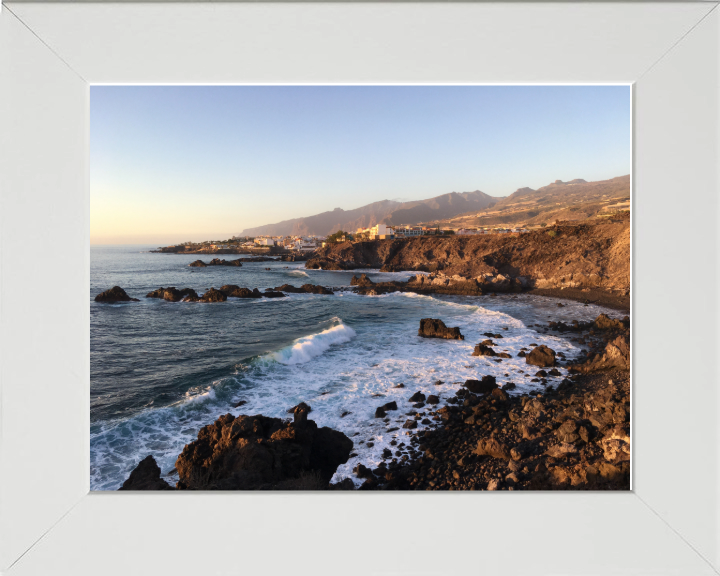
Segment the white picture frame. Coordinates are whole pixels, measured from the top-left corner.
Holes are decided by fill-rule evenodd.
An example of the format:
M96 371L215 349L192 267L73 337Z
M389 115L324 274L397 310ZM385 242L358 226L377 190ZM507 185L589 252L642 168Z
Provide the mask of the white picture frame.
M720 21L718 2L544 3L39 3L5 2L0 16L0 572L14 576L46 574L337 574L438 576L471 573L501 575L707 575L720 573L720 493L718 414L719 285ZM396 493L89 493L89 253L88 126L89 85L106 83L366 83L630 83L634 94L632 341L633 481L632 492Z

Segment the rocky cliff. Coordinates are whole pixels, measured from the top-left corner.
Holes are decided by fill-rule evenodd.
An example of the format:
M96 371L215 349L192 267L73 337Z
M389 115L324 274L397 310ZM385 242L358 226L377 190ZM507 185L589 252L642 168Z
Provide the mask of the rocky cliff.
M472 281L474 286L486 285L482 291L516 291L521 289L588 288L627 293L630 288L630 220L627 214L618 218L589 220L578 223L561 223L539 230L521 234L491 234L472 236L427 236L415 238L336 244L323 248L306 264L306 268L345 269L379 268L383 271L421 271L434 273L427 281L436 285Z

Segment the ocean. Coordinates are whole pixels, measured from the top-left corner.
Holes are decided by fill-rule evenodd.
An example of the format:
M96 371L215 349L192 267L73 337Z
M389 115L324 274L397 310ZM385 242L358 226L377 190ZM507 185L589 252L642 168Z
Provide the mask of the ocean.
M91 490L117 490L138 462L150 454L156 458L165 479L173 485L178 478L173 466L184 445L194 440L200 428L226 413L289 418L288 409L303 401L311 406L310 419L345 433L355 442L354 456L337 470L334 481L350 476L358 462L376 468L391 440L403 441L403 425L412 406L408 398L417 391L441 396L440 408L467 379L479 379L487 373L495 376L499 385L514 382L516 394L545 388L538 382L531 382L538 368L527 365L517 352L534 344L545 344L569 358L578 357L582 349L567 338L542 332L548 321L592 320L603 312L617 319L625 314L597 306L530 295L432 296L403 293L366 297L342 290L333 295L291 294L285 298L231 299L221 303L173 303L144 296L159 287L193 288L199 293L228 284L261 289L310 283L331 287L348 287L354 271L305 270L303 262L244 262L242 267L191 268L187 265L198 258L209 261L213 256L150 253L156 246L91 246L91 297L118 284L139 301L113 304L90 302L91 334ZM459 326L466 339L460 342L417 337L420 318L440 318L449 326ZM498 363L486 357L471 357L474 346L486 338L485 332L503 335L495 349L513 356ZM363 269L373 281L407 280L414 272L386 273ZM374 418L375 408L395 399L400 410L388 412L390 423ZM561 382L566 370L561 377L549 378L551 384ZM225 260L247 256L224 255Z

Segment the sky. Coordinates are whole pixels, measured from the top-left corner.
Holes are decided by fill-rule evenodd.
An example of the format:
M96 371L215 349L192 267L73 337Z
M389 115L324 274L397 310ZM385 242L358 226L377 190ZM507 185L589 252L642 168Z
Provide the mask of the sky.
M91 244L171 243L229 238L247 228L341 208L352 209L380 200L420 200L447 193L480 190L493 196L506 196L521 187L539 188L556 180L603 180L631 173L630 86L92 86L90 96Z

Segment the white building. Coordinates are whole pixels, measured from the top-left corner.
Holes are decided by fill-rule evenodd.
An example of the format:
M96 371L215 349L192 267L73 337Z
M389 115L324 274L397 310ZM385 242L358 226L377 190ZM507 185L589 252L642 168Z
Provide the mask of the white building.
M256 245L265 246L274 246L276 241L271 238L255 238L254 242Z

